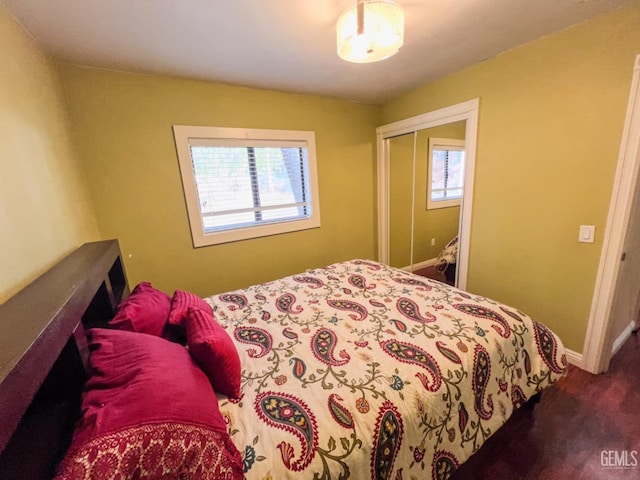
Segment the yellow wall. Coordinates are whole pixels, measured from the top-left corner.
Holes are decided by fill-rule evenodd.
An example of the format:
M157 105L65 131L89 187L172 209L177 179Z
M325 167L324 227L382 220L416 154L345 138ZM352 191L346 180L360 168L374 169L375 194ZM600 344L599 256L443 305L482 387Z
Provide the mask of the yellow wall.
M582 351L626 107L634 56L640 52L640 4L633 5L516 49L408 93L381 108L342 101L168 78L101 71L69 66L58 67L71 122L70 134L57 76L50 60L0 7L0 56L4 70L0 78L0 185L2 198L0 246L2 271L0 302L77 245L98 236L120 238L131 284L145 279L168 291L181 287L205 295L271 279L310 267L354 257L373 257L376 248L374 127L477 97L481 99L468 289L515 305L551 326L572 350ZM316 134L322 215L321 229L197 249L192 248L171 127L180 124L314 130ZM596 224L596 244L577 243L579 224ZM89 190L90 202L85 199L84 180ZM76 158L70 137L79 148ZM75 158L83 159L80 172Z
M526 45L417 89L385 105L382 114L384 124L477 97L481 99L471 235L468 287L471 291L501 300L524 310L554 329L570 349L580 352L583 347L629 92L634 58L640 51L640 5L635 4ZM579 224L596 225L596 244L577 243Z
M0 304L84 241L97 239L97 226L84 187L68 130L67 118L55 66L0 4L0 125L0 266Z
M208 295L273 279L309 268L355 257L373 258L375 254L375 128L378 124L379 108L343 101L157 76L120 73L61 65L60 70L70 112L74 137L80 149L102 237L119 237L131 285L146 279L169 293L177 288L190 290L201 295ZM322 226L317 229L194 249L191 240L172 129L173 124L231 127L313 130L316 136L320 205Z

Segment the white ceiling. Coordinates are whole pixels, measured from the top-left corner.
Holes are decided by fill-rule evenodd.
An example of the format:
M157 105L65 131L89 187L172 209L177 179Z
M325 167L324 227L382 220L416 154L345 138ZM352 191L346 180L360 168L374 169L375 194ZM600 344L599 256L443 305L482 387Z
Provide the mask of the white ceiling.
M415 87L513 48L625 4L630 0L398 0L405 10L405 45L395 57L373 64L350 64L339 59L336 54L335 21L342 11L355 4L355 0L0 0L45 49L62 62L109 69L170 75L254 87L335 97L367 103L381 103Z

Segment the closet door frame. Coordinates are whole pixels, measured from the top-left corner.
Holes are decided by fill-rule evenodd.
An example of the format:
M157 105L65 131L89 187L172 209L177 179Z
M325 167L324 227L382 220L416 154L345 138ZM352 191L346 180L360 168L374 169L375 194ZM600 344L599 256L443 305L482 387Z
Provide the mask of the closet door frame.
M465 173L464 194L462 199L459 229L459 245L456 278L458 288L466 289L469 258L469 251L476 149L479 105L481 101L477 98L471 100L381 126L376 129L377 141L377 170L378 218L378 260L383 263L388 263L390 254L389 231L390 220L389 197L390 160L389 155L389 139L402 135L425 129L465 120Z

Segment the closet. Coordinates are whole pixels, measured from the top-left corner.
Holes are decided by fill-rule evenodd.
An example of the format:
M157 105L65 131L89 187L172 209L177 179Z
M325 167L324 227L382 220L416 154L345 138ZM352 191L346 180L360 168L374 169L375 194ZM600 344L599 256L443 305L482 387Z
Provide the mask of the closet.
M390 124L378 128L378 162L379 258L392 266L411 271L419 270L431 266L448 243L457 237L459 238L457 258L452 261L456 285L465 289L467 269L477 125L478 99Z

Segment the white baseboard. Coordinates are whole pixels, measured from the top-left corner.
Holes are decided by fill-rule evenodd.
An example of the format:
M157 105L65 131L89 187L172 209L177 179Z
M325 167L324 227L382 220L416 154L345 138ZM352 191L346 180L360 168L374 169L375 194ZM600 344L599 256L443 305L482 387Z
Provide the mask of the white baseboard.
M569 349L565 349L567 359L568 363L569 363L577 367L582 369L583 367L583 355L580 353L573 351Z
M612 351L611 356L613 357L623 345L631 335L633 330L636 324L632 321L614 341L612 347ZM572 351L567 349L566 352L568 362L573 365L577 366L577 367L594 374L600 373L601 372L596 372L586 368L584 364L583 355Z
M623 331L616 339L613 343L612 350L612 357L616 354L629 337L631 334L636 324L632 321Z
M437 259L438 258L432 258L415 264L403 267L400 269L410 272L418 270L429 267L435 264Z
M635 322L630 322L628 326L624 330L616 339L613 344L612 349L612 356L616 354L629 337L631 334L635 326ZM565 349L565 351L568 363L569 363L579 368L584 369L583 362L583 354L574 351L569 349Z

